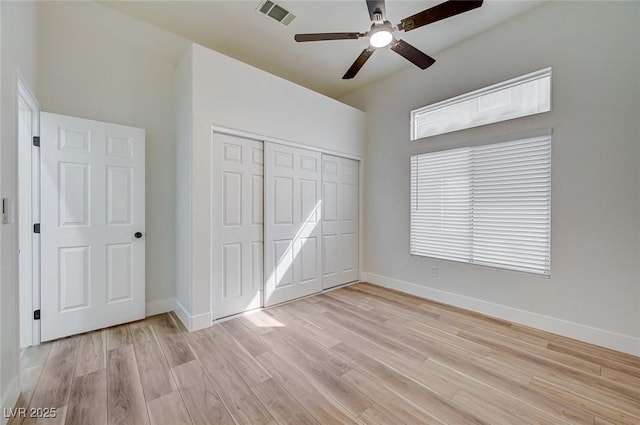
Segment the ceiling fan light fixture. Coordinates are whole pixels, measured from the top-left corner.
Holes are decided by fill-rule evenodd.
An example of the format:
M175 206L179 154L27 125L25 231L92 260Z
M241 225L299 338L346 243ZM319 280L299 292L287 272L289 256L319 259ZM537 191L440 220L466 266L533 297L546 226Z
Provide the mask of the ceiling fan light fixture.
M375 32L370 35L370 45L375 48L379 48L384 47L388 45L392 42L393 38L391 31L385 28Z

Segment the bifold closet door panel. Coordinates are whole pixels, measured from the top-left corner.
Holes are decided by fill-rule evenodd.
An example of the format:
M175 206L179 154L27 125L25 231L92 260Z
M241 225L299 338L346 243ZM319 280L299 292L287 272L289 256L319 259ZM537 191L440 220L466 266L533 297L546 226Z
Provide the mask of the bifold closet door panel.
M359 225L358 162L354 160L323 154L322 159L322 272L323 288L326 289L358 280L359 276L358 262L359 258Z
M263 192L264 159L262 142L222 134L214 133L213 141L212 198L212 304L214 320L262 306L261 292L263 284L263 240L264 235L263 214Z
M313 151L265 142L265 268L266 278L264 298L264 305L269 306L322 291L321 261L321 153Z

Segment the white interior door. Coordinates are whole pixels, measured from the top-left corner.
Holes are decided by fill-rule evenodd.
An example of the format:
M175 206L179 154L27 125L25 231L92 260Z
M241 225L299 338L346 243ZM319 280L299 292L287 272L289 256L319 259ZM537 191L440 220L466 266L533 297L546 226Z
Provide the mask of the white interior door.
M322 290L321 265L321 231L320 227L321 211L320 193L321 171L321 154L313 151L265 142L265 265L266 277L264 306L269 306L318 292Z
M323 153L322 158L322 274L323 288L326 289L358 280L359 239L358 204L358 161L329 155Z
M262 306L263 266L263 198L264 186L263 182L264 166L262 142L216 133L213 138L212 213L212 299L214 320Z
M145 132L140 129L41 112L41 339L45 341L143 318L145 314Z

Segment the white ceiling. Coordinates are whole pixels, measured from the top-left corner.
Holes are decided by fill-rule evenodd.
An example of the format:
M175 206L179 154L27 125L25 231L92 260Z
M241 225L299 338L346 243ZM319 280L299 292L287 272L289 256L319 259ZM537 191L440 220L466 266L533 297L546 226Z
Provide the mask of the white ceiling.
M363 49L368 46L368 39L295 43L294 33L315 32L365 32L371 25L365 0L273 0L297 16L288 27L256 11L261 0L207 1L182 1L106 1L101 3L266 71L331 97L338 98L350 92L408 67L413 67L416 72L430 72L421 70L387 48L377 50L353 80L341 80L343 75ZM486 0L481 8L405 33L396 33L396 37L403 39L436 59L437 67L438 52L463 40L509 19L539 4L542 0ZM398 24L401 19L438 4L443 0L386 0L387 18L394 24Z

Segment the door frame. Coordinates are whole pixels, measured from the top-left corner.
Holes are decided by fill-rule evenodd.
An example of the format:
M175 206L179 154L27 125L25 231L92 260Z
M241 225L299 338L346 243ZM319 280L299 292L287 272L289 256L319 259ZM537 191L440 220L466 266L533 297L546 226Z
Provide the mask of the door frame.
M33 223L39 222L40 216L40 150L32 144L33 137L39 136L40 110L39 103L21 76L18 74L16 105L17 114L18 166L18 184L17 209L19 260L19 314L20 348L40 344L40 321L33 319L33 312L40 308L40 235L33 233ZM30 133L25 140L20 133L21 118L20 113L21 102L29 109L31 114Z
M365 161L363 156L350 154L329 149L325 149L314 146L282 139L270 136L214 124L210 126L211 133L210 137L211 149L213 146L213 141L215 133L239 137L246 139L264 142L270 142L286 146L305 149L358 161L358 259L358 281L362 279L363 249L363 234L364 222L363 217L364 205L364 185ZM215 323L226 320L235 316L219 319L215 319L213 307L213 274L210 270L209 294L210 316L211 323ZM210 220L211 226L210 230L209 259L213 255L213 224ZM264 287L265 283L263 279L262 286L262 291L261 308L264 308ZM350 285L351 283L327 289L322 289L320 293L337 289L343 286ZM213 158L211 158L210 173L209 179L213 179ZM213 197L209 201L213 203ZM241 315L246 313L238 313Z

